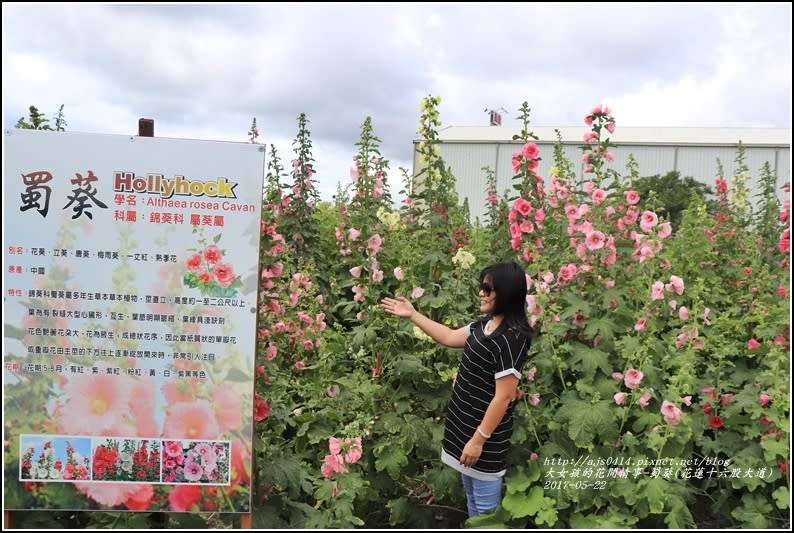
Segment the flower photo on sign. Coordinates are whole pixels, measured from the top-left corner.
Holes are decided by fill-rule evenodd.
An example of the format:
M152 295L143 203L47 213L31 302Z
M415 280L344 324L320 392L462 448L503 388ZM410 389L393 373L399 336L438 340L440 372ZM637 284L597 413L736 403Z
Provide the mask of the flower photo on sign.
M229 460L230 458L229 443L216 441L193 441L167 440L163 443L162 470L163 481L167 483L195 483L228 484L230 480Z
M238 288L242 287L241 277L235 274L233 266L224 259L225 251L217 246L222 234L215 235L212 239L212 243L208 243L204 237L202 231L194 227L193 232L199 234L199 247L189 249L190 254L185 263L187 270L183 278L183 283L190 288L197 288L203 296L221 297L228 298L236 295Z

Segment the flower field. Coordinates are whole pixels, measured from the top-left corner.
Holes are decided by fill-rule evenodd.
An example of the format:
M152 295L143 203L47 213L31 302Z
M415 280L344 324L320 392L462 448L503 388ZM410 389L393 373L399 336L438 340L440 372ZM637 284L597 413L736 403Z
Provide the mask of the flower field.
M488 201L488 220L471 223L455 192L455 177L439 155L440 98L422 100L418 146L422 170L416 177L390 168L369 118L363 122L348 180L331 202L321 202L314 184L315 167L306 117L300 115L294 155L284 159L270 148L260 238L253 472L236 472L234 458L206 443L168 443L166 474L186 484L170 495L172 510L189 510L191 503L221 497L207 482L223 477L253 479L253 526L260 528L693 528L783 528L790 525L790 205L776 198L781 186L769 167L747 169L742 148L737 149L735 175L726 176L715 162L714 193L705 199L694 196L675 227L655 194L639 195L642 161L631 161L626 169L613 168L610 136L620 124L607 107L597 106L584 115L582 134L584 174L577 177L561 149L541 151L534 142L526 102L518 112L524 126L513 159L513 189L498 192L492 172L484 169L482 194ZM465 499L458 475L440 462L444 414L461 353L438 346L407 322L389 316L378 307L383 296L401 294L432 319L459 328L476 317L478 271L488 264L508 258L520 261L528 276L527 311L537 332L521 384L503 499L496 511L467 521ZM233 293L239 280L216 244L202 237L189 259L185 278L203 293ZM121 509L147 510L146 493L130 494ZM136 514L113 518L128 527L158 526ZM186 528L219 524L196 516L170 520ZM537 175L540 160L555 160L550 176ZM80 524L109 525L100 512ZM746 189L749 175L758 176L760 191ZM237 525L235 517L223 515L211 519ZM258 140L254 122L249 139Z

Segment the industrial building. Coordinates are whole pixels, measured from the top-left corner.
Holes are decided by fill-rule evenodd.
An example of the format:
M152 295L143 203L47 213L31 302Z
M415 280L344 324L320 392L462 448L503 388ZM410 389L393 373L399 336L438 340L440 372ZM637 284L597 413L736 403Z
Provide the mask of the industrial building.
M682 178L689 176L713 188L720 159L727 180L733 176L738 145L740 141L745 148L745 162L749 170L748 186L753 194L758 190L758 177L763 164L767 161L777 177L778 195L782 201L787 195L781 187L790 180L790 129L770 128L626 127L619 125L609 139L617 146L610 148L615 158L608 166L623 175L627 175L626 164L631 153L637 161L640 176L663 175L672 171L679 171ZM483 221L485 212L486 166L496 172L497 193L512 189L513 170L511 160L514 151L521 149L522 143L511 138L520 132L520 127L493 126L452 126L440 130L441 155L456 177L457 190L461 204L468 197L472 223L478 218ZM538 171L539 175L547 179L553 162L553 147L557 142L557 129L562 137L565 155L572 163L578 178L582 175L583 136L589 130L584 124L580 127L529 127L531 131L540 138L536 141L542 158ZM414 169L419 169L418 153L414 152Z

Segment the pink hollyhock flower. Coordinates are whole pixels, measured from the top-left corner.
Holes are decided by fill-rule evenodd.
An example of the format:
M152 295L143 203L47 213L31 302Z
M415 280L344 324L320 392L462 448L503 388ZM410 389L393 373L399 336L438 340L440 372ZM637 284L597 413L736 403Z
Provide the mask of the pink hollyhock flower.
M530 405L535 406L540 402L540 395L539 393L535 393L530 397L528 401Z
M753 338L751 338L748 342L747 346L750 350L759 348L761 345L758 341Z
M674 292L679 295L682 295L684 291L684 283L683 279L675 275L671 275L669 283L665 285L666 290L670 292Z
M531 203L521 197L514 202L513 210L519 213L523 216L526 217L530 215L533 209Z
M530 142L530 143L525 144L522 151L524 156L528 159L537 159L539 156L539 151L538 146L534 143Z
M768 395L764 393L761 393L759 397L759 402L761 406L765 406L769 403L770 399Z
M689 312L686 306L681 306L678 311L679 318L682 320L687 320L689 317Z
M623 373L619 372L613 372L611 376L613 380L614 380L618 381L623 380L624 376Z
M664 400L661 407L661 412L666 423L672 426L678 425L682 413L679 408L670 402L666 400Z
M683 397L683 403L687 406L691 406L692 396L688 395Z
M353 464L359 461L362 456L362 452L361 437L357 437L354 445L352 445L344 456L345 461L348 463Z
M603 248L605 241L605 236L602 232L598 231L593 231L586 235L585 242L588 249L593 250L597 250Z
M361 266L357 266L350 269L349 270L350 274L354 277L359 279L362 273L362 268Z
M652 287L651 300L659 300L664 298L664 292L663 294L664 285L661 281L657 281L653 283Z
M642 215L640 223L640 228L646 233L650 233L654 227L658 224L658 217L654 212L650 211L645 211Z
M379 235L375 234L368 239L367 244L368 248L370 249L373 254L377 254L381 247L383 242L382 238Z
M641 317L643 318L638 319L634 327L635 331L642 331L645 329L647 321L645 317Z
M424 289L420 287L415 287L411 293L411 298L413 299L417 299L423 296L425 291L424 290Z
M348 232L348 239L351 241L355 241L359 238L361 234L360 231L354 228L350 228Z
M254 400L254 418L256 422L266 419L269 415L269 405L267 401L257 397Z
M672 234L672 227L670 222L665 222L659 226L657 234L659 238L664 239L668 237Z
M711 416L709 419L709 424L711 428L715 429L715 430L720 428L723 427L723 419L719 416L714 415L716 416Z
M529 382L534 381L536 375L537 369L537 368L533 366L527 373L527 378Z
M330 437L328 443L329 451L334 455L339 455L341 452L341 445L339 439L335 437Z
M624 197L627 203L631 205L636 205L640 200L640 196L637 191L631 190L624 192Z
M638 401L639 404L641 408L645 408L648 405L651 398L651 391L647 389L642 395Z
M614 395L614 400L617 405L621 405L624 403L625 397L625 393L621 392L619 392Z
M635 389L639 384L645 375L640 371L633 368L629 368L631 369L627 370L624 378L624 382L627 388L631 389Z
M402 280L406 277L403 271L400 267L396 267L393 272L394 275L397 280Z

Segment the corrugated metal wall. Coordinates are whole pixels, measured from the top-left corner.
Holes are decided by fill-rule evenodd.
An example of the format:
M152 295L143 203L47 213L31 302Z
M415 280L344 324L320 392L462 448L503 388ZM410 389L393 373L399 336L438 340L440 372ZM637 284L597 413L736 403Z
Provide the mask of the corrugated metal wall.
M712 187L717 173L717 157L722 162L726 178L731 178L735 171L736 147L708 146L638 145L627 145L612 148L616 160L608 166L623 175L627 175L626 166L629 154L633 154L638 163L640 176L656 175L678 170L682 177L689 176ZM458 193L461 202L468 197L472 222L478 217L484 222L485 204L486 172L481 169L486 166L497 171L497 190L500 196L507 189L512 197L512 178L514 174L511 161L513 151L521 149L521 143L459 143L447 141L441 145L441 154L456 176ZM751 196L757 193L760 170L767 161L778 178L778 197L782 200L787 196L781 187L790 180L790 148L745 146L745 163L749 169L748 186L751 190ZM539 146L542 160L539 169L540 176L548 178L550 169L553 165L553 144L540 142ZM580 176L582 172L581 158L583 153L579 144L564 144L564 151L567 158L572 162L575 173Z

